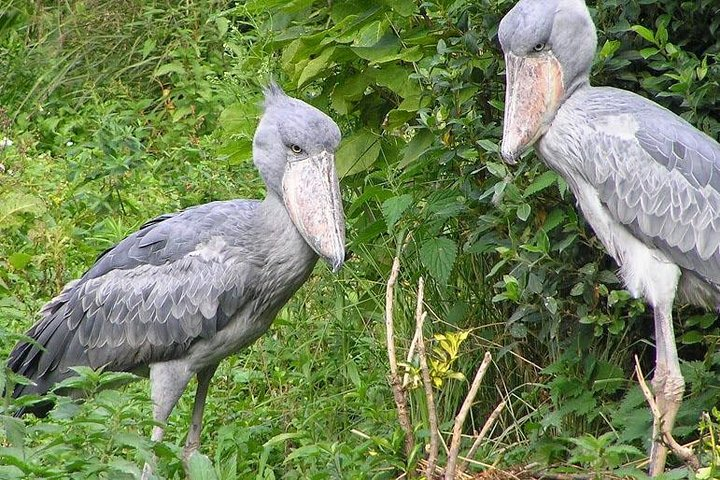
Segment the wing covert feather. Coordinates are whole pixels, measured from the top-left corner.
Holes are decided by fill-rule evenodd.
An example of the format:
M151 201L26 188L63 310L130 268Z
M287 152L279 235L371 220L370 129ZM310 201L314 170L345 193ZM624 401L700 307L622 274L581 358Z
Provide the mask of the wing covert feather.
M154 219L101 255L93 266L79 279L69 283L60 294L43 307L40 321L28 332L45 350L31 346L15 351L12 358L17 371L34 378L41 377L63 366L86 364L94 368L105 366L115 370L127 370L148 362L175 358L197 339L209 337L226 326L230 318L248 297L245 262L247 248L233 243L235 239L242 238L258 202L254 201L215 202Z
M639 237L663 251L683 268L697 273L710 282L720 286L720 145L672 113L642 99L631 109L616 111L611 115L604 113L600 121L590 123L592 134L583 136L579 146L581 163L579 168L589 183L596 186L600 199L617 219ZM606 128L610 122L616 122L630 128Z

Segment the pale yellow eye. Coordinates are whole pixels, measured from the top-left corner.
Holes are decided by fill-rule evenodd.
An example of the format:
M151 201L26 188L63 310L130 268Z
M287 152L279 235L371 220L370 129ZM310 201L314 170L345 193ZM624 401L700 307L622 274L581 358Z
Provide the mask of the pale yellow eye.
M545 46L545 44L543 43L539 43L534 46L534 50L537 52L544 50Z
M290 147L293 153L299 154L303 152L302 148L297 145L293 144Z

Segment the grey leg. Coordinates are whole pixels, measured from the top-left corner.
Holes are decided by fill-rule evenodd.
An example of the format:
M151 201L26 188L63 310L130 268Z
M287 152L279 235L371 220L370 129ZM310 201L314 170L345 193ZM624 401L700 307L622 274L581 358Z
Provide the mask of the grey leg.
M672 432L676 415L681 405L684 391L685 383L680 371L671 313L671 305L655 305L654 312L656 343L656 365L654 377L652 382L655 398L661 417L654 419L652 444L650 456L649 473L653 477L663 473L667 454L667 447L663 440L663 434Z
M157 423L165 424L169 416L186 387L192 375L183 363L176 361L153 364L150 367L151 398L153 402L153 418ZM164 427L158 425L153 428L151 440L156 443L162 440L164 433ZM147 463L143 467L142 480L147 480L152 476L153 466Z
M200 437L202 426L202 419L210 382L219 364L215 364L202 370L197 373L197 387L192 415L190 427L183 453L183 460L187 471L187 463L194 452L198 450L200 443Z

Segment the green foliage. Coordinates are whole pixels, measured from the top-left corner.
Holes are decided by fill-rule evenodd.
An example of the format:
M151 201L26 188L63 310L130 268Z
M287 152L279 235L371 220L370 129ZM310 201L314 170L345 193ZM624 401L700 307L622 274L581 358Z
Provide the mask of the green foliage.
M704 465L697 473L696 478L699 480L707 480L720 477L720 446L718 443L718 427L720 424L720 410L715 406L710 414L704 413L700 426L700 430L703 435L703 449L708 457Z
M630 379L634 353L648 372L654 358L650 311L621 288L614 266L575 208L566 184L528 154L518 167L508 168L498 158L504 94L503 62L496 39L497 23L514 1L313 0L185 3L137 0L55 3L15 1L0 10L0 137L14 141L0 153L0 352L8 352L42 304L90 265L96 255L157 214L216 199L262 196L262 186L249 161L252 135L259 115L260 85L272 76L290 92L328 112L342 127L344 139L336 156L343 186L351 260L337 278L322 267L280 315L271 332L248 351L223 363L214 380L205 417L202 452L191 463L190 478L395 478L418 459L406 462L389 390L383 332L384 282L395 254L401 255L402 267L396 311L398 343L411 343L415 308L412 290L419 276L427 276L428 338L434 338L436 393L442 429L448 429L485 349L496 359L477 400L467 434L478 429L502 397L511 403L477 459L509 465L534 459L551 464L570 462L595 474L627 472L620 468L647 446L650 418L642 396ZM160 478L183 478L180 455L193 395L189 390L169 421L165 441L150 447L151 411L144 382L98 393L99 386L116 377L84 371L80 378L91 397L79 404L63 399L48 420L11 418L12 402L5 400L1 477L120 478L136 476L151 450L158 458ZM598 27L600 51L593 69L593 83L629 89L667 106L718 139L719 18L715 2L609 0L590 6ZM718 401L720 362L716 316L682 308L676 328L688 389L676 432L689 441L717 426L717 418L697 420ZM415 391L410 408L422 413L424 396ZM425 419L414 426L419 437L428 435ZM710 452L706 475L716 474Z
M575 445L570 461L588 465L595 474L595 478L599 479L607 476L608 472L626 463L628 458L639 458L643 455L641 451L633 446L625 445L611 445L614 435L611 431L598 437L594 437L590 435L569 439Z

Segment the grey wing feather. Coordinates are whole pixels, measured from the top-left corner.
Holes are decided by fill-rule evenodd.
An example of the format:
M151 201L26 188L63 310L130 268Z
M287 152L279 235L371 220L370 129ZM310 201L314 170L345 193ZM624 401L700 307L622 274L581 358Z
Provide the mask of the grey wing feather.
M224 327L246 294L244 270L223 256L226 250L235 249L236 254L244 246L232 243L247 229L257 201L231 201L211 203L152 220L99 257L95 264L79 279L68 283L61 293L42 308L40 320L27 333L42 349L31 343L20 343L11 353L8 364L12 370L36 381L36 387L16 389L15 395L31 392L43 393L66 374L67 367L75 365L104 366L114 370L128 370L150 362L176 357L198 338L208 337Z
M626 115L631 115L635 125L634 131L614 131L598 127L582 147L583 169L591 183L597 186L601 200L619 221L629 227L634 234L663 251L682 268L696 273L709 282L720 286L720 144L670 112L639 97L625 93ZM618 103L609 102L614 108Z

